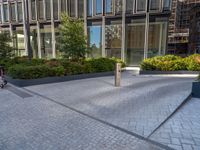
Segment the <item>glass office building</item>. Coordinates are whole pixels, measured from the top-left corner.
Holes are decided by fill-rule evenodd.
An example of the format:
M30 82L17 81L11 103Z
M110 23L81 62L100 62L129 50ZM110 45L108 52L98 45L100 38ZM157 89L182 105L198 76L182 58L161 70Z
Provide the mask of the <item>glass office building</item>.
M13 36L13 45L16 49L16 55L21 55L19 56L27 55L27 37L30 36L31 45L33 52L33 56L36 58L55 58L59 56L59 52L56 48L56 37L60 21L60 17L62 13L67 13L71 17L78 17L83 19L85 32L88 38L88 47L92 50L88 57L115 57L120 58L126 62L131 66L136 66L145 58L166 54L165 53L167 46L168 21L170 14L171 0L0 0L0 25L1 31L7 31ZM26 29L27 14L28 12L30 27L30 31Z

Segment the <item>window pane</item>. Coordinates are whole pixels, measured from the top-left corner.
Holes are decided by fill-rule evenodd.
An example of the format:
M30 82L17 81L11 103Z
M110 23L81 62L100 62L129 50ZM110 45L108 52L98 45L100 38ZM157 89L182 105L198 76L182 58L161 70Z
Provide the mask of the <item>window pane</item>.
M1 9L1 4L0 6L0 24L2 22L2 18Z
M43 0L39 0L38 3L38 9L39 19L44 19L44 13Z
M58 20L58 0L53 0L53 15L55 20Z
M69 7L70 13L71 18L72 17L76 17L75 8L75 1L73 0L68 1L70 2L70 6L69 4L70 9Z
M118 25L106 25L105 32L105 38L106 56L108 57L112 57L121 58L121 44L122 28L121 24L116 24Z
M150 6L150 10L159 10L160 4L160 0L151 0Z
M96 13L97 15L102 14L102 0L96 0Z
M88 45L91 51L92 52L88 55L93 58L97 58L102 56L102 27L100 26L92 26L88 27Z
M135 0L127 0L126 3L126 12L129 13L133 13L133 1Z
M19 1L17 5L18 9L18 21L21 22L23 21L22 6L22 3L20 2Z
M145 11L146 9L146 0L137 0L137 11Z
M88 8L87 12L87 16L92 16L92 0L87 0L87 10Z
M122 0L115 0L115 13L117 14L121 14L122 12L123 3Z
M66 12L66 0L61 0L61 10L62 12Z
M163 4L164 2L163 7L163 9L166 10L170 10L171 2L171 0L164 0Z
M78 17L82 18L84 15L84 1L83 0L79 0L78 3Z
M113 10L113 1L111 0L106 0L106 13L108 14L112 14Z
M51 1L50 0L46 0L45 2L46 8L46 18L47 20L51 20Z
M36 27L31 26L30 29L30 39L31 45L33 52L33 58L38 58L38 45L37 38L38 34L37 36L37 31Z
M8 22L8 4L3 4L3 9L4 17L3 15L4 19L4 22Z
M36 20L36 4L35 0L31 0L31 8L32 20Z
M11 8L11 19L12 21L16 21L16 14L15 7L15 3L11 3L10 10Z
M127 41L127 45L126 60L128 65L134 66L138 66L140 62L144 59L144 52L145 34L145 19L142 19L138 20L134 20L134 22L129 24L127 24Z

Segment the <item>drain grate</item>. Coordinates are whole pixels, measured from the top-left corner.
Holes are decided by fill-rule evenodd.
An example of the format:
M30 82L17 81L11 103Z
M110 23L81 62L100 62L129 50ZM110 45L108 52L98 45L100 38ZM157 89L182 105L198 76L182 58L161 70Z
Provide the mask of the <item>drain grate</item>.
M8 84L6 89L11 92L22 98L27 98L32 97L32 95L23 91L18 89L18 88L13 87L9 85Z

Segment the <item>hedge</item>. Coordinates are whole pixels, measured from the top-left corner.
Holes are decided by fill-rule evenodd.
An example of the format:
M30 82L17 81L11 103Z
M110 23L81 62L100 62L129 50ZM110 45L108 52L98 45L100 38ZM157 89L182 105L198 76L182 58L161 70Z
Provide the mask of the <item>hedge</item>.
M6 66L9 66L7 70L7 74L13 78L16 79L35 79L39 78L57 76L72 75L88 73L93 73L102 72L113 71L115 67L115 63L117 62L121 62L123 67L126 65L120 60L112 58L111 59L107 58L89 59L87 59L81 62L71 62L66 59L62 59L42 60L38 59L32 60L32 62L27 61L27 59L22 59L17 58L17 59L8 61ZM13 62L15 62L14 66ZM11 66L8 65L12 64L11 65Z
M142 70L157 71L174 71L183 70L196 71L200 71L200 56L199 54L195 54L185 58L180 58L182 57L172 55L158 56L151 58L145 59L141 64L141 68Z

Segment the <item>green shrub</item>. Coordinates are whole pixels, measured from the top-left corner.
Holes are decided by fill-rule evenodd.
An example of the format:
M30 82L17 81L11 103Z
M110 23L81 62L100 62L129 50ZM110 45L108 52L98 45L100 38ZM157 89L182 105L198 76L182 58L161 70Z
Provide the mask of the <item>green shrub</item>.
M186 65L184 59L178 56L171 55L168 55L164 56L158 56L151 58L145 59L141 64L141 69L144 70L149 70L166 71L171 71L182 70L186 70Z
M17 79L34 79L52 76L63 76L64 74L64 68L61 66L57 67L53 67L53 68L46 66L48 65L32 66L18 65L20 64L16 65L15 65L9 68L8 73L12 78Z
M190 56L186 58L185 57L185 62L187 65L187 70L194 71L200 71L200 54L195 54Z

